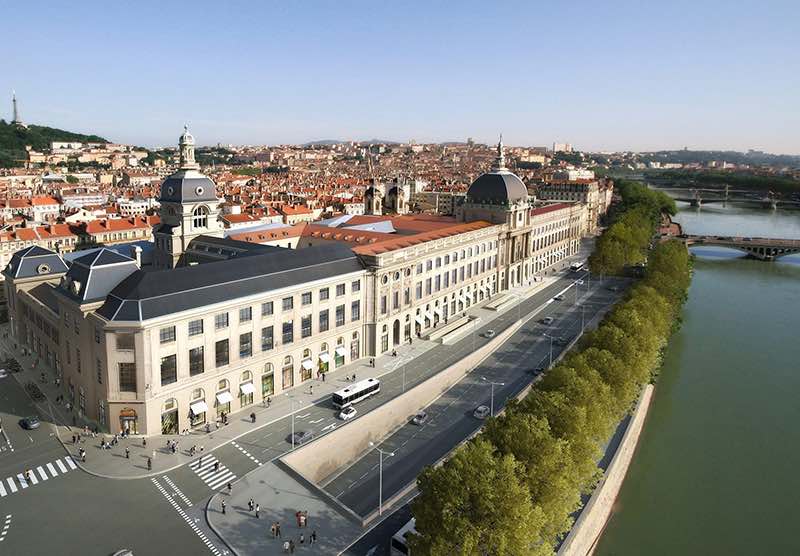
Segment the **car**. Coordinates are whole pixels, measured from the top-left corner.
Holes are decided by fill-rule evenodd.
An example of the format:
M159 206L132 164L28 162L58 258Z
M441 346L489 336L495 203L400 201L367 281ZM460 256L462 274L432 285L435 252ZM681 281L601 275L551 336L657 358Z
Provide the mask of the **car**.
M565 297L563 294L559 294L555 296L554 296L553 300L556 301L562 301L566 298Z
M534 374L540 374L544 372L546 370L545 367L544 367L541 366L534 369Z
M619 287L615 285L612 285L607 288L610 291L614 292L618 292L619 291Z
M567 338L562 337L558 337L554 339L554 343L557 345L562 346L566 345L568 342Z
M428 414L424 411L419 411L412 419L412 423L416 425L420 426L427 422L428 418Z
M305 443L309 441L313 438L313 433L310 431L298 431L287 436L287 441L296 445L300 445Z
M552 324L554 322L554 318L552 317L546 317L540 320L540 322L541 324L548 325Z
M485 331L483 335L486 338L493 338L495 335L496 334L494 330L492 329L488 329L490 330Z
M748 242L752 241L752 238L750 237L744 237L743 236L742 241Z
M123 549L115 552L110 556L134 556L134 554L131 550L127 549Z
M342 409L338 416L342 420L346 421L352 418L357 414L357 410L352 406L349 406Z
M579 285L584 285L584 280L582 279L580 279L576 281L576 284Z
M40 419L36 416L27 416L29 417L22 418L19 423L23 428L27 430L32 430L40 428Z
M475 418L483 420L490 416L490 408L485 405L480 405L474 410L473 415Z

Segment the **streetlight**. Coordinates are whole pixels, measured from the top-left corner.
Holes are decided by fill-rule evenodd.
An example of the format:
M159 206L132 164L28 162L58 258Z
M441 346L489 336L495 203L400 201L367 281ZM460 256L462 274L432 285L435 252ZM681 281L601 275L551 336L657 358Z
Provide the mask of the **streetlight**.
M493 382L488 380L484 377L480 378L491 385L490 408L490 415L493 416L494 414L494 406L493 402L494 392L494 385L500 386L504 386L506 384L502 382Z
M383 515L382 514L382 463L384 455L388 457L392 457L396 454L393 452L386 452L377 447L371 440L368 445L373 448L379 452L379 516Z
M543 333L543 337L544 336L550 339L549 361L549 363L548 368L552 366L553 360L553 341L554 337L546 333Z
M295 417L294 406L295 402L302 405L303 401L297 400L291 395L287 393L286 396L290 399L292 419L291 422L291 438L292 452L295 448Z

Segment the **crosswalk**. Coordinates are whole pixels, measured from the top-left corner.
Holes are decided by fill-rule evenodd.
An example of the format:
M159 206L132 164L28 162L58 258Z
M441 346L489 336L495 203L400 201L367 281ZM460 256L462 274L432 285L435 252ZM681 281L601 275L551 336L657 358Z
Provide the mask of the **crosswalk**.
M45 464L30 469L29 475L26 479L24 472L6 478L0 481L0 497L4 497L59 476L78 468L70 455Z
M207 455L190 463L189 466L195 474L213 490L219 489L235 479L236 475L232 472L215 457L211 455Z

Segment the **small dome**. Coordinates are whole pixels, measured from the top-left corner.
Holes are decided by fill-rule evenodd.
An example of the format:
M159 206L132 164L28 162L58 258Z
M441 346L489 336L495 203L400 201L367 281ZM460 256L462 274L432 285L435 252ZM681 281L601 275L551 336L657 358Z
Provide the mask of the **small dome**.
M527 188L520 178L511 172L504 170L489 172L478 177L470 186L467 192L467 201L476 204L512 204L518 202L524 202L528 200L528 193Z

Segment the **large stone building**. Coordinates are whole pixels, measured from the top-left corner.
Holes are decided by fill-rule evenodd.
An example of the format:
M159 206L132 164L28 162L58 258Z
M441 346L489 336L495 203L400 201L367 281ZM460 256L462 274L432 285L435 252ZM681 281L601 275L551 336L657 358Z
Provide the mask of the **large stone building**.
M181 138L181 169L165 180L160 196L162 225L155 231L155 259L160 270L143 270L135 259L102 248L66 262L57 252L34 246L16 253L4 272L13 338L35 352L61 376L66 395L79 415L112 432L122 429L145 435L172 433L214 421L223 413L241 411L264 398L295 388L323 373L359 359L384 353L414 336L423 336L452 316L503 291L529 282L578 249L586 209L580 203L532 206L523 182L506 168L500 144L494 169L471 184L457 218L426 215L350 216L317 224L301 224L304 235L268 238L269 231L243 235L248 241L222 237L214 183L200 173L194 161L193 140L187 131Z

